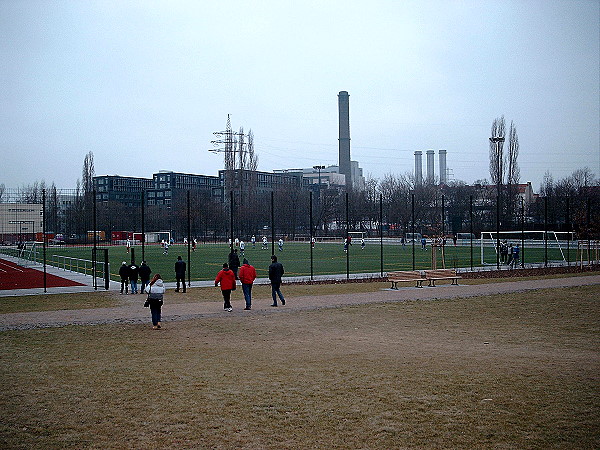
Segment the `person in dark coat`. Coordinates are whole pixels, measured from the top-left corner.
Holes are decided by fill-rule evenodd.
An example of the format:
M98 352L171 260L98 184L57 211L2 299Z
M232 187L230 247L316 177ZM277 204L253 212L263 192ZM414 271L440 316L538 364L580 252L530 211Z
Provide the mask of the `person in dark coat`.
M141 286L140 293L144 293L146 286L148 286L150 281L150 276L152 272L150 268L147 264L146 261L142 261L138 271L140 278L141 282Z
M228 257L228 266L230 270L234 273L235 279L238 279L238 270L240 266L240 261L239 257L237 253L237 249L233 249L230 253Z
M131 293L133 294L137 294L138 292L137 283L139 276L139 269L136 265L132 263L129 267L129 278L131 285Z
M280 287L284 270L283 265L277 261L277 257L273 254L271 257L272 264L269 267L269 278L271 282L273 304L270 306L276 307L278 306L277 301L277 295L281 301L281 305L285 305L285 300L280 290Z
M121 286L120 293L123 294L123 293L128 294L129 269L126 262L124 260L119 270L119 275L121 279Z
M176 292L179 292L180 280L182 284L183 292L184 294L186 291L185 275L186 271L186 263L183 261L181 256L179 256L175 264L176 284Z

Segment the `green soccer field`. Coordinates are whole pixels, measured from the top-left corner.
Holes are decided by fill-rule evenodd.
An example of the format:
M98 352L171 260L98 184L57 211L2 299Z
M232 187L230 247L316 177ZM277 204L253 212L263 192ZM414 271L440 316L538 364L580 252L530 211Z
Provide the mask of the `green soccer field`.
M212 280L228 258L229 248L226 243L218 244L199 244L195 252L190 252L190 280ZM313 250L313 275L322 275L346 273L346 254L341 243L324 243L318 242ZM187 263L187 245L175 244L170 247L168 256L163 254L163 249L158 245L146 245L144 249L144 257L154 273L160 273L165 281L175 281L174 266L177 256L181 256ZM311 257L309 244L305 242L287 242L282 252L275 248L275 253L284 266L287 276L308 276L311 272ZM350 273L378 273L381 269L381 250L379 242L370 242L362 249L356 244L350 246L348 256ZM386 243L383 249L383 271L412 270L412 246ZM266 277L270 262L271 248L262 250L259 242L254 249L250 244L246 247L245 256L256 269L258 277ZM445 250L445 268L471 267L471 250L469 246L449 246ZM124 246L99 247L99 249L108 248L111 275L111 279L117 280L119 268L123 261L131 262L131 255ZM47 259L51 261L51 254L91 260L92 247L72 247L54 248L47 249ZM430 269L432 265L432 251L429 245L425 251L420 246L415 246L415 268L419 270ZM526 262L544 262L544 248L525 248ZM484 255L486 264L495 264L496 259L494 249L486 247ZM473 266L481 266L481 248L473 246ZM137 265L142 261L142 247L138 245L132 247ZM548 251L549 260L563 260L559 250L552 248ZM440 249L437 250L437 268L443 267ZM575 251L571 249L570 261L575 261ZM103 259L103 252L99 252L98 258Z

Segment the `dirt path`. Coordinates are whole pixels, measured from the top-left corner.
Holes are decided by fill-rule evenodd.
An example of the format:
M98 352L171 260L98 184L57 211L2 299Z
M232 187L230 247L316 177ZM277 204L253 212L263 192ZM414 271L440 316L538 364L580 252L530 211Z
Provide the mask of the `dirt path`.
M310 296L288 298L287 305L273 308L267 300L254 301L252 311L242 311L243 300L234 303L235 310L230 313L224 312L220 302L208 302L177 304L170 304L167 290L166 304L163 308L163 322L167 324L173 321L215 317L276 314L295 311L373 303L397 302L412 300L429 300L480 296L506 293L525 292L538 289L593 285L599 286L600 298L600 275L593 276L556 278L542 280L536 279L521 281L458 286L442 285L432 288L421 288L407 287L396 290L383 290L375 292L338 295ZM60 327L71 325L94 325L116 323L150 323L150 314L148 309L136 305L105 308L41 312L11 313L0 315L0 331L37 328Z

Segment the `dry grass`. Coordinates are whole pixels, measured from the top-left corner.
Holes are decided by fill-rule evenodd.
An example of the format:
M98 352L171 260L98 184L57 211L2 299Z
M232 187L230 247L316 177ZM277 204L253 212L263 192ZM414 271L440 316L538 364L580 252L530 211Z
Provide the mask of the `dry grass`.
M3 413L0 438L2 448L500 448L598 448L600 423L600 315L597 286L475 298L360 306L272 315L255 315L169 323L162 331L149 330L147 325L118 325L0 332L2 365L0 403Z

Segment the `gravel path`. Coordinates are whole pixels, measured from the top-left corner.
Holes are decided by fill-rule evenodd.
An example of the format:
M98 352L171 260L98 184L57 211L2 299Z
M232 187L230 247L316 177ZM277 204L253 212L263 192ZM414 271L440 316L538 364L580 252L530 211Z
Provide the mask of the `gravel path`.
M169 304L169 294L167 290L166 303L163 309L163 323L200 318L214 318L218 317L275 314L297 311L372 303L398 302L412 300L429 300L480 296L507 293L524 292L540 289L591 285L600 286L600 275L590 276L557 278L471 285L454 286L446 284L430 288L403 287L397 290L386 289L371 293L295 297L288 300L285 306L274 308L270 306L271 301L261 300L254 303L252 311L243 311L243 299L237 299L234 303L235 310L230 313L224 312L220 302L209 302L174 304ZM130 324L151 322L149 310L139 305L133 306L129 305L119 307L41 312L11 313L0 315L0 331L41 328L60 327L71 325L93 325L123 323Z

